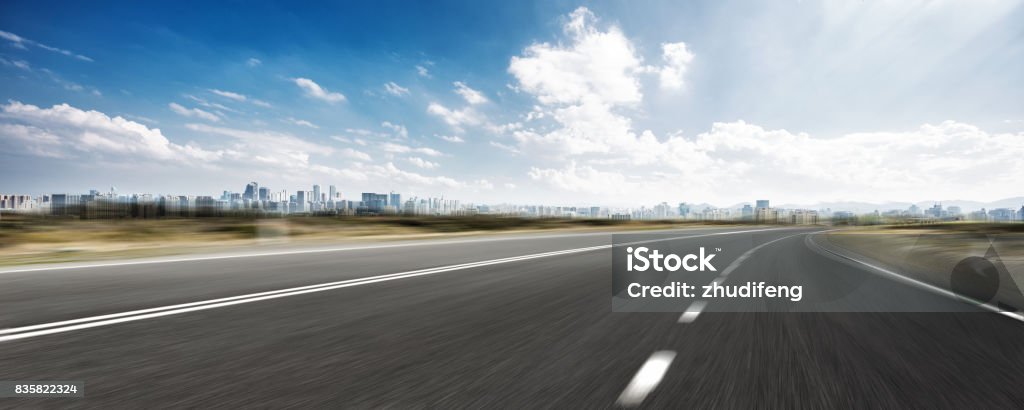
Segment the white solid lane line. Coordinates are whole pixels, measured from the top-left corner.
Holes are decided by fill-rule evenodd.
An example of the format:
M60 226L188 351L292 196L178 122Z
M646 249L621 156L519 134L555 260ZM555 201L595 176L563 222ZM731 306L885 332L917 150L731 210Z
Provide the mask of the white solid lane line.
M816 243L813 238L813 235L809 235L805 240L805 244L808 244L811 249L820 251L819 253L826 256L830 255L847 260L868 268L898 282L917 287L936 294L960 301L968 302L988 311L1000 314L1013 319L1024 322L1024 316L1020 313L1003 310L997 306L970 298L970 297L915 279L909 277L893 271L840 253L824 247Z
M695 321L705 307L707 302L698 300L693 302L688 308L680 317L678 320L678 323L691 323Z
M14 334L10 336L0 336L0 342L119 323L234 305L303 294L419 276L539 258L609 248L610 244L601 246L591 247L529 255L426 269L333 282L250 294L182 304L90 317L0 330L0 334Z
M345 284L358 284L369 281L373 283L380 279L409 277L415 274L425 274L443 272L460 269L466 269L475 267L557 255L595 250L609 247L606 245L597 247L581 248L565 251L557 251L477 262L468 263L409 271L405 272L365 277L339 281L249 294L152 308L131 311L49 323L15 328L0 329L0 335L74 324L128 316L140 315L154 312L184 308L252 298L270 295L280 294L312 289L317 289Z
M468 263L339 281L243 295L116 313L0 330L0 342L22 339L33 337L134 321L235 305L310 293L433 274L545 257L569 254L610 248L614 245L595 246ZM762 231L770 229L723 232L659 239L637 242L642 243ZM619 244L615 246L624 246L628 244Z
M145 259L99 263L67 264L25 268L0 269L0 274L76 269L172 263L256 257L278 256L368 250L410 247L444 245L503 241L510 241L528 239L549 239L553 238L606 235L611 234L606 231L601 233L590 233L509 237L503 238L484 238L460 240L445 240L359 246L270 251L264 252L248 252L228 254L218 254L206 256L190 256L174 258Z
M650 392L651 392L658 386L677 353L673 351L657 351L652 354L629 383L617 400L617 404L624 407L635 407L641 404Z

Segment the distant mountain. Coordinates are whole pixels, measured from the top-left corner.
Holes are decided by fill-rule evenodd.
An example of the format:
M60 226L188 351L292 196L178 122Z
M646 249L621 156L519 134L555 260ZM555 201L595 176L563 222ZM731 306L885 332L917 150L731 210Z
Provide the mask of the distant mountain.
M1024 203L1024 197L1013 197L990 202L985 202L966 200L940 200L920 201L915 203L907 202L896 202L874 203L849 201L825 202L810 205L806 204L788 204L774 205L774 207L781 208L823 209L827 208L833 211L849 211L857 213L871 212L878 210L882 212L893 209L905 210L913 204L922 209L931 208L934 204L939 203L945 208L952 206L959 206L963 212L971 212L984 208L988 210L999 208L1019 209Z
M709 208L719 208L716 206L711 204L705 203L687 203L687 204L690 208L691 212L702 212L704 209Z

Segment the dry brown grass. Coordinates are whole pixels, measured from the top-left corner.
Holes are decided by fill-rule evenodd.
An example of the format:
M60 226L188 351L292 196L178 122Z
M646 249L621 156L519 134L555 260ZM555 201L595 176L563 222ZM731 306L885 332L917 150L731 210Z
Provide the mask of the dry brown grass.
M692 223L675 223L663 221L633 221L507 218L491 217L340 217L304 216L277 218L198 218L91 220L4 215L0 223L0 265L32 264L161 256L228 251L253 246L302 246L367 241L443 238L501 233L558 230L582 231L660 229L697 225Z

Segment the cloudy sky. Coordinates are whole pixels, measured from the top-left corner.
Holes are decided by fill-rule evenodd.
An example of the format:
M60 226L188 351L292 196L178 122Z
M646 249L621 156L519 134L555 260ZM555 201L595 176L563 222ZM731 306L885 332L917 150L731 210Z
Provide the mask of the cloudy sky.
M290 2L142 3L36 2L5 2L0 18L0 192L36 194L117 187L122 192L205 194L242 190L251 179L277 190L310 189L311 184L334 185L349 199L364 191L399 191L406 195L445 196L476 202L631 205L687 201L727 205L762 197L785 203L951 199L995 200L1024 194L1024 5L1020 1L925 2L908 1L642 2L585 3L553 2L377 2L293 7Z

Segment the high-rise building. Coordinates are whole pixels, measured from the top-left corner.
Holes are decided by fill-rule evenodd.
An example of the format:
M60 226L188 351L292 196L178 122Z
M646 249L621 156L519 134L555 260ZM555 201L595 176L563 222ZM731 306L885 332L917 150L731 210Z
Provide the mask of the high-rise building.
M1010 222L1014 221L1016 216L1016 212L1012 209L1008 208L996 208L988 211L989 220L997 222Z
M366 212L375 213L382 213L387 205L388 198L386 194L366 193L362 193L362 207Z
M770 208L769 204L769 200L756 200L756 204L755 208L759 208L764 209Z
M690 205L684 202L680 202L678 206L678 210L679 216L686 219L691 212L691 208Z
M246 187L246 191L242 195L242 199L246 199L251 200L257 199L259 195L259 182L253 181L248 183Z
M313 188L312 198L308 199L312 202L320 202L321 200L321 196L320 185L314 183Z
M259 191L258 199L262 201L269 200L270 190L266 187L260 187L258 193Z
M306 206L308 200L307 195L307 191L300 190L296 192L296 196L295 194L296 200L295 199L296 207L297 212L305 212L307 209L307 204Z
M921 213L920 209L917 205L913 204L908 208L908 211L909 215L914 216L919 216Z
M336 186L332 184L332 185L329 186L329 200L333 201L337 199L338 199Z
M653 215L655 219L665 219L669 217L669 213L670 207L666 202L662 202L654 207Z
M253 200L258 198L259 184L256 182L251 182L247 186L242 196L242 200L243 199Z
M51 197L50 206L52 215L64 215L66 211L67 203L67 194L52 194Z
M401 206L401 195L393 191L391 191L389 196L387 205L399 210Z

